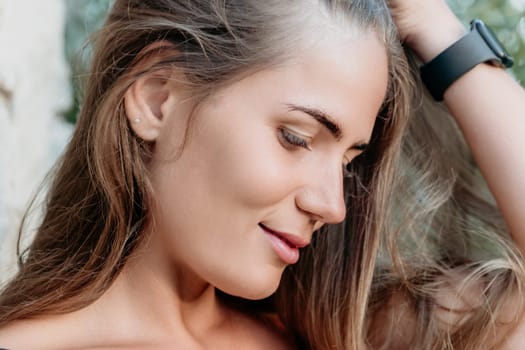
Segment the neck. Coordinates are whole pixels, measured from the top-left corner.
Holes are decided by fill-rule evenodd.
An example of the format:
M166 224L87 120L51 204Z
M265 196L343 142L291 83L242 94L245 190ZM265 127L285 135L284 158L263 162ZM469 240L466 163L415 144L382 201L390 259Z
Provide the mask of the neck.
M155 338L168 338L172 337L192 339L198 341L214 330L227 325L229 318L229 311L219 303L215 293L215 288L205 281L201 279L189 270L170 259L167 252L156 245L154 240L150 240L137 250L131 257L111 287L95 304L99 312L107 313L108 317L117 324L121 325L125 334L155 334Z

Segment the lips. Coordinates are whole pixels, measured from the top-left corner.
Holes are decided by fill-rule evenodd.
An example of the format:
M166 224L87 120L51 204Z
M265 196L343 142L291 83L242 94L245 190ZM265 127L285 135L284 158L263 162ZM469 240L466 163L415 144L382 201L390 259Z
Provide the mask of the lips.
M303 238L293 234L277 231L272 229L261 223L259 225L269 240L275 252L285 263L289 264L293 264L297 262L299 258L299 249L306 246L310 243Z
M259 225L266 231L267 231L281 238L282 239L291 246L294 247L298 248L302 248L308 245L310 241L308 241L303 238L293 234L277 231L270 228L261 223Z

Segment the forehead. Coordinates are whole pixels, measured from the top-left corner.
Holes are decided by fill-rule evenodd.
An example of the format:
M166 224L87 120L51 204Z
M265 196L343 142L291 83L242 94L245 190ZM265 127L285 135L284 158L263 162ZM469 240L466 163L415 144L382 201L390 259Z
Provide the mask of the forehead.
M302 50L298 50L294 58L285 64L281 72L282 83L275 87L283 97L286 96L294 102L309 105L323 110L343 124L347 122L355 127L357 122L371 131L376 115L384 100L388 83L388 61L385 46L373 32L364 33L353 31L350 35L328 36L318 44Z
M256 112L263 112L267 114L283 114L291 104L321 110L340 125L344 134L353 134L357 138L365 140L369 139L377 113L383 102L388 82L388 63L385 48L374 33L359 33L353 32L348 35L331 35L313 45L299 49L290 47L289 58L277 66L250 75L217 92L208 102L212 104L218 103L236 113L240 111L246 115L252 115Z

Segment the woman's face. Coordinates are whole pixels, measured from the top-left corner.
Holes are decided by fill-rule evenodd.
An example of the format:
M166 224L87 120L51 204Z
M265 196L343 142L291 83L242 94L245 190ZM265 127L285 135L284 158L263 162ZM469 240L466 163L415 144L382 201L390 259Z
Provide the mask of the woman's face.
M173 266L201 279L230 294L248 298L264 298L275 291L285 267L296 262L299 257L298 247L308 244L315 229L326 223L338 223L346 217L343 196L343 166L360 153L361 146L369 141L376 116L384 98L387 84L387 60L384 47L374 36L362 34L358 37L327 41L314 49L299 51L294 60L273 69L257 72L221 90L205 101L194 113L187 141L179 158L174 158L185 132L188 106L181 102L165 103L162 112L166 119L156 144L150 171L157 207L153 214L155 225L153 238Z

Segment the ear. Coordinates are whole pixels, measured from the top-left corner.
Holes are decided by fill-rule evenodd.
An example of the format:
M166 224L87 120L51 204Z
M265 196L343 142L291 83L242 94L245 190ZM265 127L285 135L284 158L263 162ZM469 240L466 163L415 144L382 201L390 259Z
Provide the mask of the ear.
M164 71L158 71L151 73L147 73L138 78L128 89L124 96L125 109L127 117L132 129L138 137L146 141L154 141L156 140L165 121L166 117L163 113L162 105L167 101L170 95L169 73Z

